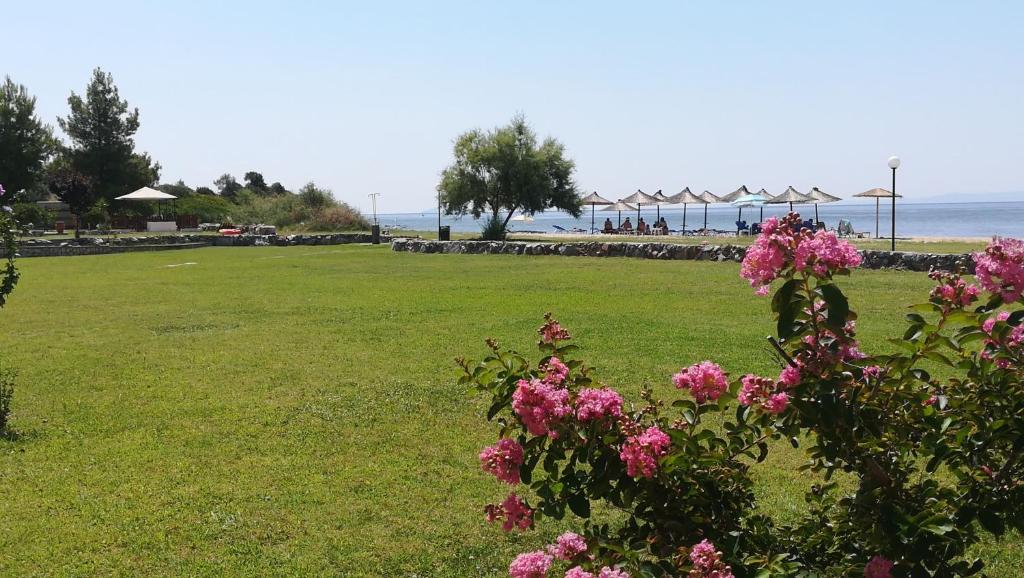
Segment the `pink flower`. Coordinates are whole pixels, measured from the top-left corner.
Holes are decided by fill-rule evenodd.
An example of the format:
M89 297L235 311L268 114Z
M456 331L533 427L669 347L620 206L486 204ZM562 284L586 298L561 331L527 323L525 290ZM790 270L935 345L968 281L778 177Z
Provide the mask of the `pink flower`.
M509 573L512 578L546 578L549 569L553 561L551 556L542 551L537 551L519 554L511 563L509 567Z
M778 380L780 382L788 387L793 387L800 383L801 379L801 372L799 367L792 365L787 365L780 373Z
M713 543L706 539L693 546L690 552L689 557L694 566L701 569L711 569L721 556L717 552Z
M881 556L875 555L868 563L865 567L864 574L865 578L892 578L891 571L894 565L893 562Z
M657 459L666 454L671 442L670 438L656 426L652 426L640 435L628 437L620 451L620 459L627 465L627 474L632 477L641 476L648 478L652 478L657 470Z
M556 357L551 357L548 361L542 368L546 373L544 381L552 385L561 385L568 376L570 371L568 367Z
M757 287L759 295L767 294L769 284L781 275L792 255L792 249L796 242L790 223L791 219L780 221L774 217L768 219L762 226L762 232L748 249L741 265L741 277L748 280L752 287Z
M933 395L923 402L925 406L934 406L938 401L938 396L934 395Z
M998 313L995 317L991 317L985 320L982 325L982 329L987 333L991 333L996 323L996 322L1005 321L1009 318L1010 314L1011 313L1004 311Z
M512 408L529 432L534 435L547 435L553 438L558 438L558 433L552 429L566 416L571 414L572 410L568 403L570 391L535 379L530 381L520 380L513 395Z
M1016 301L1024 291L1024 242L1016 239L1002 239L996 238L988 245L984 251L974 255L976 266L976 277L983 288L991 293L1000 295L1003 301L1007 303Z
M881 376L884 372L884 368L880 366L876 365L872 365L863 368L862 372L865 379L876 379Z
M565 574L565 578L595 578L593 574L584 570L579 567L573 567L568 570Z
M950 308L961 308L966 307L977 300L980 289L979 285L967 284L959 275L932 270L928 276L940 283L930 292L930 300L934 303Z
M728 388L728 382L725 374L721 367L710 361L703 361L682 370L673 376L673 381L678 389L688 389L699 404L710 400L717 400Z
M565 532L556 539L556 543L548 546L546 551L556 558L563 560L571 560L577 556L587 551L587 545L585 539L578 534L571 532Z
M694 567L688 574L688 578L734 578L731 567L723 563L721 559L722 555L721 552L717 551L713 543L706 539L692 547L690 552L689 557Z
M771 395L762 402L762 407L766 412L777 415L783 412L789 404L789 397L787 393L783 392L779 392Z
M815 276L819 278L829 278L834 272L858 266L862 259L860 254L853 245L846 241L838 239L832 231L818 230L810 239L804 238L797 245L794 256L794 268L798 271L808 270Z
M520 483L520 474L519 469L524 459L524 451L522 446L514 440L503 437L496 445L485 448L479 455L483 470L494 475L501 481L514 485Z
M485 507L486 520L491 523L500 520L504 520L502 527L503 531L508 532L515 528L521 530L525 530L529 528L533 525L533 512L515 493L511 493L502 503L498 505L490 504Z
M630 575L624 571L619 569L614 569L606 566L602 567L599 573L598 578L630 578Z
M551 317L550 313L545 315L545 324L537 331L541 335L543 343L554 343L561 340L567 340L571 338L569 332L560 326L558 322Z
M606 417L621 417L623 400L619 394L613 390L606 388L583 388L578 394L576 400L576 418L581 421L590 421L602 419Z

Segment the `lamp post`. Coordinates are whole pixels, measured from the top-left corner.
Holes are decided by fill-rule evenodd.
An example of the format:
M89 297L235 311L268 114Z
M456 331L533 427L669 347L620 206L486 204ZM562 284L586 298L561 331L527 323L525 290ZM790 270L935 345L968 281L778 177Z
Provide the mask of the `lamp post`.
M372 199L373 215L373 219L374 219L371 231L371 244L380 244L380 229L377 217L376 204L377 198L381 193L372 193L368 195Z
M896 156L891 156L888 160L888 165L892 172L892 187L891 191L892 197L891 228L891 251L895 252L895 224L896 202L896 171L900 164L900 159Z

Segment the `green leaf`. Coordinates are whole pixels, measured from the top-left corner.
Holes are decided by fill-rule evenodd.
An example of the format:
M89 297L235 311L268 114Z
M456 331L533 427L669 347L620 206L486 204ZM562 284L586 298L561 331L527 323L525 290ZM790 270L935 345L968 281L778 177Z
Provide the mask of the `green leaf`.
M817 287L828 306L828 314L827 325L836 330L842 330L850 313L849 304L847 298L837 286L833 284L824 284Z
M571 511L578 516L585 519L590 517L591 510L590 507L590 502L584 494L574 494L568 498L568 505Z

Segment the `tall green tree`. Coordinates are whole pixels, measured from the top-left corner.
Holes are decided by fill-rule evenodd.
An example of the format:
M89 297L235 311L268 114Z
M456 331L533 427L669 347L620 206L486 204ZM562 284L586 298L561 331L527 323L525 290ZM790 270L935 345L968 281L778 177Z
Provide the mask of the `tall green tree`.
M517 115L508 125L486 132L476 129L460 135L454 145L454 162L444 170L438 188L442 205L448 214L470 214L478 218L485 213L491 215L484 230L486 238L499 238L504 236L509 220L517 212L531 214L548 209L559 209L577 217L581 211L578 191L573 178L575 163L566 157L564 145L550 137L540 143L522 115Z
M68 117L58 119L60 126L70 139L69 158L72 167L91 181L94 192L100 197L111 199L144 186L152 186L159 178L160 165L154 162L148 154L135 152L134 136L139 127L139 113L137 108L130 109L127 101L121 98L111 75L96 68L83 98L73 92L68 99L70 110Z
M255 192L260 195L268 195L268 187L261 173L254 171L250 171L245 173L244 177L245 187Z
M75 231L75 238L80 237L80 226L83 215L91 209L98 196L89 178L73 168L65 166L59 166L54 168L48 176L48 189L54 195L69 206L69 211L76 216Z
M232 200L243 187L231 174L225 173L215 180L214 184L218 189L219 194L223 197Z
M10 191L15 192L32 189L41 184L44 179L44 166L48 159L56 152L57 142L53 135L52 128L41 121L35 112L36 98L30 95L25 85L15 84L8 75L0 88L0 182Z

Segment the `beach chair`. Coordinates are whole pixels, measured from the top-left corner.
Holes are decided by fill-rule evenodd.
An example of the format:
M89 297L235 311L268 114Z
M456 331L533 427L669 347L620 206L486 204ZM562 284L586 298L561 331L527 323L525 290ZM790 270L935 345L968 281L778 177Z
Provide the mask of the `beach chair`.
M870 237L870 233L866 232L857 232L855 231L851 222L844 219L839 221L836 232L839 237L854 237L859 238Z
M756 235L761 233L762 232L762 228L760 223L753 223L750 227L750 234L752 235Z
M746 221L737 220L735 223L737 228L736 234L738 236L745 233L749 235L750 233L750 229Z

